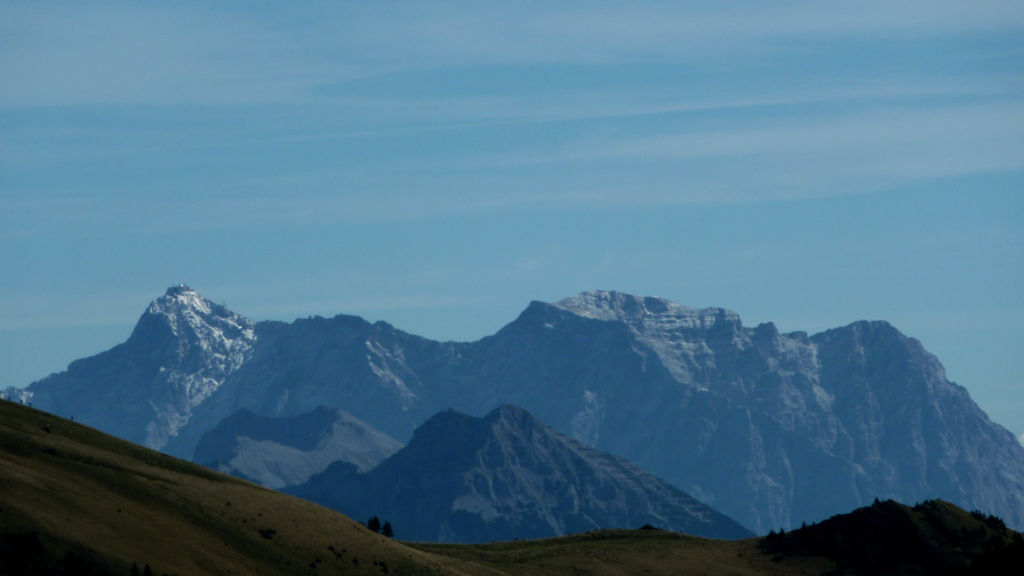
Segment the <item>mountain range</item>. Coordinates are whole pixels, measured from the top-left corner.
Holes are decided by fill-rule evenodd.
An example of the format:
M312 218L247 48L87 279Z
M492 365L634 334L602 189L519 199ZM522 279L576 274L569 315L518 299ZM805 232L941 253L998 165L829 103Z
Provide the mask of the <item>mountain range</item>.
M935 497L1005 518L1012 527L1024 526L1024 450L1010 432L989 420L964 388L947 380L939 360L885 321L858 322L816 334L780 333L771 322L747 328L735 313L719 308L695 309L657 298L594 290L554 303L533 302L498 333L473 342L437 342L353 316L313 317L290 322L254 322L213 303L187 287L179 285L151 304L126 342L8 395L171 454L192 458L202 436L242 408L264 417L291 417L325 406L344 410L401 442L409 441L418 425L449 409L480 417L505 404L519 405L546 424L586 446L622 456L759 533L814 521L870 503L875 498L918 501Z

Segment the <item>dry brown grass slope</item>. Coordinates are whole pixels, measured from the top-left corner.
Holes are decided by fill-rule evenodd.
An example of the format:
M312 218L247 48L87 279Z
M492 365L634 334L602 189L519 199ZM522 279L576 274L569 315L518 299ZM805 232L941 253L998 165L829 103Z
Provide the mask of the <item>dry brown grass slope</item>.
M67 551L84 552L107 573L129 575L133 561L141 568L148 563L156 574L203 575L252 574L383 574L382 562L390 574L459 573L488 573L485 569L415 550L373 533L351 519L330 510L116 439L90 428L8 402L0 401L0 535L8 537L32 533L40 536L50 555L63 556Z
M416 548L493 567L508 575L555 576L568 574L602 576L624 575L677 576L712 576L797 575L824 574L835 566L824 559L791 557L780 563L759 551L757 539L738 541L712 540L659 530L604 530L595 532L550 539L478 545L413 544Z
M554 539L473 546L410 545L371 533L359 523L325 508L134 445L81 425L19 405L0 401L0 573L63 573L63 560L70 551L96 573L129 575L133 561L141 568L148 563L156 574L200 575L321 574L648 574L747 575L821 573L830 567L819 559L791 558L779 563L759 551L756 540L732 542L702 539L653 530L598 532Z

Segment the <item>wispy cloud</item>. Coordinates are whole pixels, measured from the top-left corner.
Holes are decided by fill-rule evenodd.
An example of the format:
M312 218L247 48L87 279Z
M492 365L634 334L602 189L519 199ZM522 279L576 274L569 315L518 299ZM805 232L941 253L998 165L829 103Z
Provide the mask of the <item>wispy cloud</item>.
M624 4L583 2L554 5L547 3L484 4L476 3L419 3L401 10L355 10L345 15L354 21L355 42L375 47L383 61L400 53L399 63L422 65L432 62L480 65L554 62L599 63L646 57L715 58L716 53L765 49L765 44L790 39L832 37L839 35L917 34L921 35L970 33L1018 29L1024 26L1024 13L1011 2L992 1L973 4L951 1L915 1L735 3L705 2L681 4L677 2L652 2Z
M230 104L295 100L313 84L350 77L354 71L343 62L303 57L303 46L309 44L286 29L276 29L271 21L252 17L243 11L220 11L197 5L122 3L68 3L5 5L0 31L5 47L0 52L0 100L5 106L33 106L114 104Z
M889 71L819 77L783 66L738 86L717 78L732 63L773 61L787 51L833 54L834 44L883 37L958 37L1024 30L1024 10L1012 2L909 2L709 3L580 4L381 3L295 6L286 11L191 4L83 3L6 3L0 10L0 114L29 120L10 123L0 135L0 152L12 169L5 174L1 238L36 237L48 233L159 233L307 222L399 221L452 215L587 207L594 210L702 203L747 203L872 192L923 179L1024 169L1022 80L999 66L979 72L961 69L909 76ZM107 104L109 118L35 123L19 107L47 107ZM502 77L532 66L525 89ZM662 76L701 69L697 80L666 81ZM144 167L126 175L120 164L153 167L161 176L150 179ZM236 169L209 168L206 157L215 156ZM639 77L629 75L633 64L655 66ZM561 65L576 65L585 78L578 81ZM203 193L177 194L179 188L200 188Z
M101 195L83 195L72 189L2 198L4 238L74 233L105 234L112 230L133 234L154 234L256 226L371 221L396 222L481 213L546 211L551 209L598 210L698 204L755 203L867 193L896 188L915 182L978 173L1024 171L1024 101L1000 100L951 105L866 107L849 111L730 119L701 126L682 120L673 130L628 128L615 135L568 137L553 133L551 142L520 141L497 153L462 150L453 155L430 155L394 168L380 158L381 166L316 166L293 173L269 174L257 170L201 183L205 193L182 195L177 181L134 183L124 191L110 190Z
M617 162L626 165L639 163L649 170L658 166L675 166L689 177L680 179L680 189L667 195L641 193L629 201L660 203L759 201L872 192L916 180L977 173L1024 170L1024 105L1020 100L915 107L892 105L824 115L773 115L743 124L734 120L710 127L685 127L673 132L617 134L613 137L587 138L564 142L546 149L496 156L489 161L496 165L519 166Z
M7 3L0 10L0 106L37 106L79 104L223 104L307 101L315 96L317 87L408 70L543 64L595 64L669 59L706 62L737 54L760 57L793 41L886 35L950 35L1015 31L1024 29L1024 11L1014 2L892 2L691 4L663 3L593 5L586 3L553 6L549 3L450 3L290 4L287 14L257 6L214 8L206 4L72 3Z

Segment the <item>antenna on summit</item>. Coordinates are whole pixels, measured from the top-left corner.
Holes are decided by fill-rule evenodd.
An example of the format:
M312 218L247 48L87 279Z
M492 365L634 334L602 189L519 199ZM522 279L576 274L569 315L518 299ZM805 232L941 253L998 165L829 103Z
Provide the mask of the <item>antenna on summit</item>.
M179 293L192 290L186 283L182 282L173 282L168 290L170 292L175 293Z

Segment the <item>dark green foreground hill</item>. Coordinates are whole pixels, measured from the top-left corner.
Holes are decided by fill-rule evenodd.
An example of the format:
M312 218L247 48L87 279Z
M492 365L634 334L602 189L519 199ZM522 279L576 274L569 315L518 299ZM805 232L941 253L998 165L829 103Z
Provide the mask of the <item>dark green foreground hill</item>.
M141 575L147 566L154 575L367 574L700 574L816 574L833 572L838 564L820 549L766 549L764 539L720 541L657 530L600 531L553 539L478 545L423 545L391 540L336 512L123 441L46 413L0 400L0 575L85 574L129 576L135 566ZM984 529L998 536L1007 545L972 558L977 568L1018 556L1020 536L989 517L971 514L941 503L960 519L956 529L972 533ZM940 545L955 548L963 543L954 536ZM889 544L882 538L876 544L884 548ZM885 553L899 556L898 547Z
M779 560L789 556L824 556L835 562L838 573L887 574L1020 574L1024 566L1024 535L1008 529L1002 519L975 511L969 513L944 501L930 500L911 507L891 500L883 502L875 501L874 505L832 517L820 523L787 533L771 533L760 542L763 550L776 554Z

